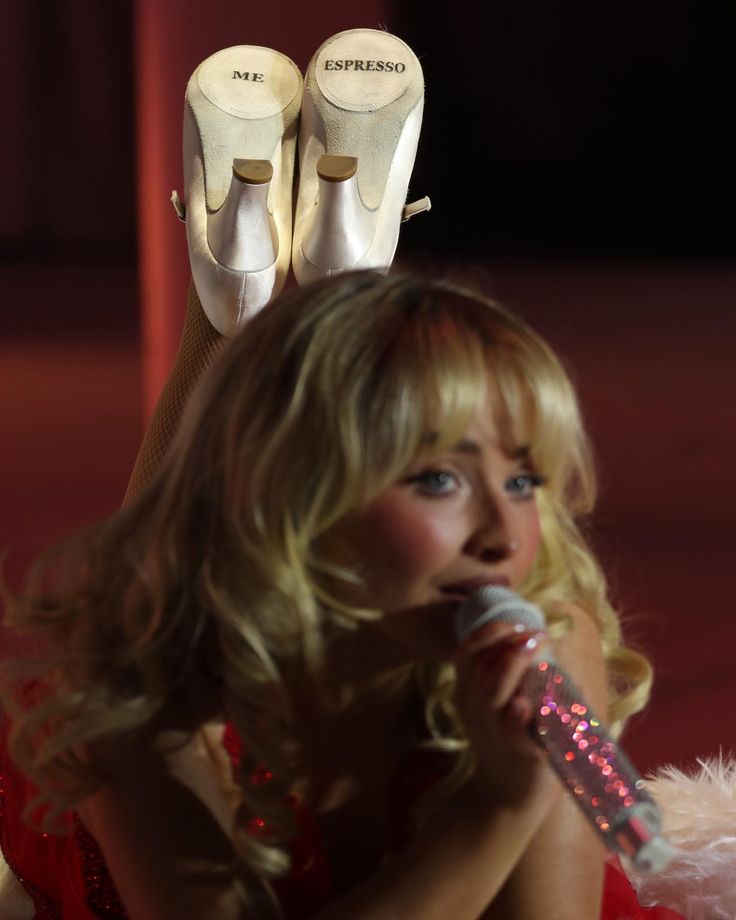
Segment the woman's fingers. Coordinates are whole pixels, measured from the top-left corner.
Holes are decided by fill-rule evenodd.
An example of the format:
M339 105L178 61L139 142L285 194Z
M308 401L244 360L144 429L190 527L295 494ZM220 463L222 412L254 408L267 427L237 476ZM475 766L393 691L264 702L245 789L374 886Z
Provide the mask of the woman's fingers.
M492 624L479 630L463 643L456 653L455 662L458 672L458 691L477 706L492 710L501 710L509 703L518 689L523 676L546 641L546 634L515 628L514 624ZM515 708L517 718L521 711L517 704Z
M532 720L533 714L533 707L530 701L518 688L504 708L502 712L503 721L512 729L519 730L526 728Z
M494 623L481 628L460 645L454 659L458 675L456 700L467 736L473 748L476 764L476 776L496 801L520 802L544 773L541 752L527 730L533 716L532 703L523 693L524 676L547 641L546 634L515 628L514 624Z

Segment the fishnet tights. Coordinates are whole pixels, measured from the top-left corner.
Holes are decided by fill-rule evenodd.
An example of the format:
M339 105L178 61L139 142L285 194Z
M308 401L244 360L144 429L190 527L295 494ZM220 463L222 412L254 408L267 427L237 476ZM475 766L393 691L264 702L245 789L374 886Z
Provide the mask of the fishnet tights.
M139 450L124 500L124 504L133 499L146 485L166 453L178 426L182 411L198 379L213 360L226 340L212 327L203 310L193 283L190 282L182 337L172 370L159 398Z

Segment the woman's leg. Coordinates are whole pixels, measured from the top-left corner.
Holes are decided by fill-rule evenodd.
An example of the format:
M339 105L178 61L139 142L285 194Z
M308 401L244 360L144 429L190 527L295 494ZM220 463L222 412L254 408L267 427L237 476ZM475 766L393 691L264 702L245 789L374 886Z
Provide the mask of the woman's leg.
M159 398L143 439L133 470L123 504L132 500L147 484L165 455L177 429L182 412L196 383L226 341L211 325L204 312L193 283L190 281L184 325L182 337L172 370Z

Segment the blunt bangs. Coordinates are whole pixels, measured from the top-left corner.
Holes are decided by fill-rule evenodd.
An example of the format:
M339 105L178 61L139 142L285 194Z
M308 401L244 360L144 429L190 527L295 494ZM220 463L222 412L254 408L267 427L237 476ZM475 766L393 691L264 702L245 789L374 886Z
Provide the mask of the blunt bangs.
M591 509L595 488L588 442L585 434L575 392L565 369L546 343L521 322L490 301L475 295L452 290L435 292L434 309L416 315L406 331L397 354L399 365L406 371L404 400L421 419L409 464L430 450L441 450L456 444L476 416L492 407L501 436L510 449L527 446L534 467L547 481L549 494L574 513Z
M420 455L428 451L443 450L457 443L477 415L487 406L489 397L489 383L487 359L481 341L453 317L445 315L439 323L426 325L414 323L413 361L407 363L408 372L406 383L407 395L421 419L418 440L414 445L410 462L414 462Z
M266 522L261 528L276 532L286 513L306 541L330 528L341 516L362 505L400 477L423 455L455 445L476 417L493 405L501 433L514 446L527 446L538 472L548 478L550 492L573 495L568 483L586 481L587 451L572 387L554 354L524 323L482 295L441 283L361 273L293 291L255 317L230 354L229 367L221 365L220 376L228 379L233 394L219 394L213 405L243 405L235 424L240 436L236 449L229 450L233 480L243 480L238 515L257 511ZM251 507L254 494L259 496L258 508Z
M574 513L591 510L595 488L589 445L584 429L575 392L564 368L546 344L531 332L523 338L517 339L517 348L507 348L493 360L492 372L497 383L505 415L517 441L527 445L535 470L545 477L547 492Z

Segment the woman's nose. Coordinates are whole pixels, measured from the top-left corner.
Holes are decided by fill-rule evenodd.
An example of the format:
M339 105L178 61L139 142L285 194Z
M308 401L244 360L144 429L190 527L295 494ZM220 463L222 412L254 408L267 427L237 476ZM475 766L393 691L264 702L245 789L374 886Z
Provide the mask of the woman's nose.
M479 538L474 541L471 553L483 563L491 563L501 561L506 559L513 555L518 548L517 541L503 537L496 537L492 538Z
M514 554L519 546L518 541L513 537L511 526L498 503L491 500L484 504L484 513L480 517L472 534L466 545L466 550L476 558L485 563L490 563L503 560Z

